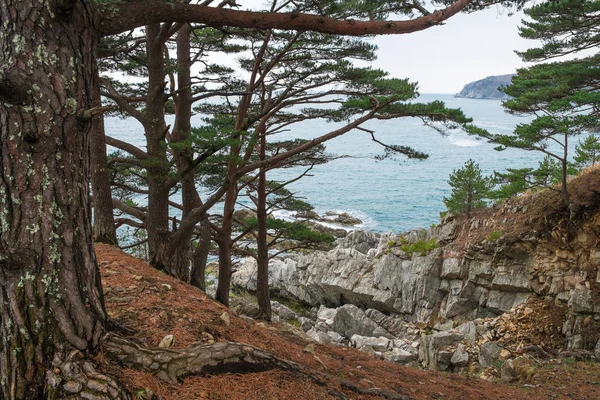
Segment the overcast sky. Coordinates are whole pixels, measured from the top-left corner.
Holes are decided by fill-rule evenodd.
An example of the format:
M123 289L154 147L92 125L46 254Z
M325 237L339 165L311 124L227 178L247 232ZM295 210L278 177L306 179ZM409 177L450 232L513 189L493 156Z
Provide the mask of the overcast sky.
M371 40L379 46L378 59L373 66L388 71L393 77L406 78L419 83L419 92L424 93L458 93L466 83L493 75L513 73L516 69L525 65L513 50L523 50L535 46L535 42L520 38L518 33L522 12L509 17L507 9L493 7L486 10L473 13L456 15L449 19L445 25L433 27L420 32L403 35L382 36ZM265 0L237 0L242 7L259 8L265 4Z
M512 73L518 68L526 65L513 51L535 47L535 42L521 38L518 34L518 27L523 14L509 16L506 10L492 8L471 14L459 14L449 19L445 25L406 35L379 37L373 40L379 45L378 58L374 65L389 72L395 77L407 77L419 83L420 93L455 93L460 91L465 84L488 76Z

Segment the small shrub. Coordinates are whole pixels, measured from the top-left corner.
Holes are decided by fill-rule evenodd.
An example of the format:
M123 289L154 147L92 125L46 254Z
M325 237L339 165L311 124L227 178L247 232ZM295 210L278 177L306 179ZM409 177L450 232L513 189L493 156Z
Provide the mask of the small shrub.
M496 241L502 236L502 232L497 230L490 232L490 233L487 239L487 240L491 242Z
M419 240L413 243L404 243L400 246L401 250L410 255L414 253L418 253L421 255L425 255L427 254L439 246L437 239L433 238L429 240Z

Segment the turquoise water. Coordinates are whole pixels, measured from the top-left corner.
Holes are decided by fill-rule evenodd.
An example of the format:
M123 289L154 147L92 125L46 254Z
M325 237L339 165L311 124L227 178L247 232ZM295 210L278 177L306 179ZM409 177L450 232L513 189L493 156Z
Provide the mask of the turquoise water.
M308 176L288 187L312 204L317 212L322 213L329 210L348 212L364 220L363 228L379 231L401 232L418 227L427 227L439 221L439 213L445 209L442 199L451 192L447 182L450 173L471 158L479 164L484 173L515 167L535 166L542 157L537 153L511 149L500 152L494 150L494 146L458 131L452 131L447 137L424 125L419 119L412 118L393 121L376 121L365 124L366 128L376 131L379 140L389 143L407 145L429 154L429 159L419 161L402 159L377 161L372 157L383 152L367 133L360 131L351 132L327 143L327 152L351 157L335 160L325 165L316 166ZM426 94L421 96L420 101L442 100L450 107L462 108L466 114L474 119L474 123L493 132L510 133L517 124L525 119L504 113L500 101L463 99L447 95ZM107 134L141 146L144 142L142 127L132 119L106 118ZM291 131L280 135L281 139L290 137L307 138L316 137L335 129L336 125L312 121L300 124ZM289 169L270 173L269 178L283 180L296 176L300 170Z

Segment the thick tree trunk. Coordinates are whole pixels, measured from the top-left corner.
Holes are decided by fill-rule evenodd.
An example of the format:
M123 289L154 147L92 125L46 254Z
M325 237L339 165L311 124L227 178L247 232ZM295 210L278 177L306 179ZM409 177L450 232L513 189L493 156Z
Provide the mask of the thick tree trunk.
M176 113L176 117L171 139L173 143L186 141L191 133L191 124L193 97L192 92L191 65L191 42L190 38L192 30L190 24L184 24L177 33L177 84L178 94L174 97ZM201 228L201 237L198 246L192 250L191 241L193 232L186 234L180 241L170 243L169 252L173 255L170 261L170 268L181 280L185 275L185 281L204 290L205 286L205 271L210 245L210 225L205 218L200 224ZM187 218L191 211L202 206L202 202L196 188L194 171L190 171L181 179L182 201L182 219ZM179 174L187 171L193 161L193 151L187 147L173 151ZM192 265L190 270L190 260Z
M91 123L78 121L77 112L92 107L91 89L95 83L95 54L97 38L91 11L91 1L64 2L0 0L0 13L0 153L0 399L37 399L46 397L45 373L55 355L72 348L83 352L94 351L104 330L105 312L99 274L92 243L91 214L89 203L89 144Z
M91 123L92 125L90 141L90 166L92 190L94 199L93 205L94 223L94 240L98 242L117 245L117 238L113 210L112 197L108 172L105 137L104 120L103 116L99 116L92 119ZM101 98L98 84L96 83L92 89L94 92L93 107L101 107Z
M169 170L169 162L167 158L167 147L165 136L167 129L164 116L165 94L165 77L163 43L159 38L162 27L158 24L146 26L146 41L148 72L148 88L145 113L148 117L144 125L147 147L147 152L150 157L147 163L146 169L148 178L148 214L146 225L148 234L149 256L149 263L159 269L164 269L167 273L171 273L168 250L168 245L170 236L169 225L169 208L168 203L169 189L165 184L168 178Z

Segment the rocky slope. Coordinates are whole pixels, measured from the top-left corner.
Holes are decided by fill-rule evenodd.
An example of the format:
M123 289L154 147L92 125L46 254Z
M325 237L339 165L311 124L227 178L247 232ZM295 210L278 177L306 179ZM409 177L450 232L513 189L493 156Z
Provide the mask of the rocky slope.
M513 74L506 74L508 75L490 76L483 79L466 84L464 87L455 97L478 99L507 99L510 97L497 89L500 87L510 84Z
M200 291L158 271L112 246L97 245L96 250L101 272L108 315L116 325L127 327L128 337L149 349L156 349L170 336L170 348L179 351L191 346L232 341L250 344L283 359L291 360L314 374L316 379L281 369L248 371L215 371L209 374L187 376L178 383L166 382L151 370L135 370L123 367L118 360L111 360L101 352L94 359L98 372L117 378L126 385L133 398L151 400L209 399L214 400L292 399L320 400L401 398L406 400L433 399L459 400L468 399L588 399L600 397L598 382L600 363L581 362L571 359L526 360L513 363L517 378L513 384L494 384L468 376L460 376L409 368L383 360L351 347L311 343L300 329L283 321L283 315L289 317L295 312L286 313L283 305L277 307L282 319L280 323L268 323L252 320L210 300ZM428 337L436 339L427 347L432 349L457 335L432 332ZM382 349L370 339L363 345ZM387 332L397 332L392 325L386 325ZM530 319L530 323L538 325L542 323ZM449 350L443 350L442 357L446 357ZM495 354L493 345L488 353ZM99 391L97 398L105 398ZM337 319L345 315L341 311Z
M530 351L539 354L558 354L564 351L590 358L600 337L600 276L598 272L600 263L600 214L595 210L599 200L594 190L584 196L576 190L597 186L600 175L598 170L574 186L575 199L581 203L578 221L567 221L552 192L516 199L471 220L455 218L429 230L416 230L400 235L356 231L345 238L331 251L299 255L272 261L270 268L270 282L275 294L317 307L316 318L297 317L308 336L321 343L348 343L365 351L402 364L416 362L428 368L460 370L472 365L484 372L493 362L513 360ZM247 259L233 276L234 284L251 291L255 288L255 265ZM504 371L506 379L510 379L515 369Z
M153 400L209 399L214 400L293 399L320 400L333 399L396 399L411 400L443 398L448 400L500 398L504 396L516 400L528 400L533 394L537 398L548 398L555 391L544 387L525 388L491 384L486 381L408 368L382 360L349 347L324 345L308 341L301 330L287 323L265 323L241 316L206 297L201 291L154 269L147 264L124 253L115 247L98 244L96 250L100 266L108 315L124 335L152 351L167 347L174 352L181 352L188 348L217 343L239 342L263 349L265 353L294 362L305 374L281 369L229 370L221 370L217 364L210 374L191 374L175 383L163 377L152 369L138 370L123 367L123 361L108 358L105 353L98 354L94 361L99 372L116 378L125 384L134 399ZM583 400L595 387L585 383L583 378L590 379L585 371L578 387ZM95 398L104 399L100 389ZM599 370L587 368L590 373L597 374Z

